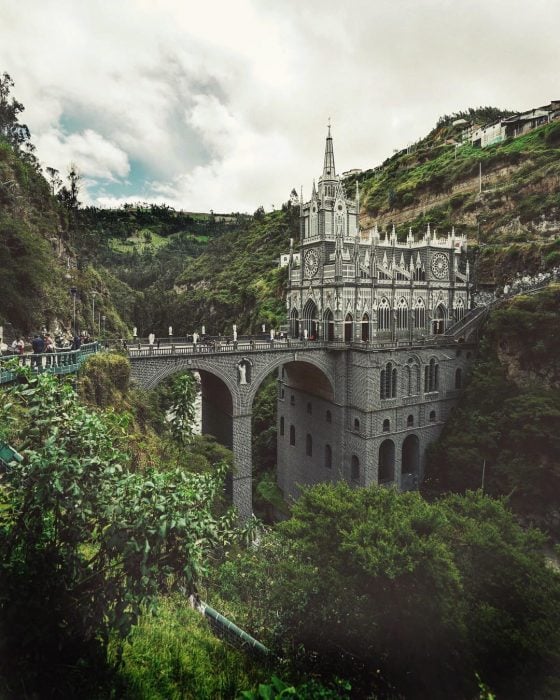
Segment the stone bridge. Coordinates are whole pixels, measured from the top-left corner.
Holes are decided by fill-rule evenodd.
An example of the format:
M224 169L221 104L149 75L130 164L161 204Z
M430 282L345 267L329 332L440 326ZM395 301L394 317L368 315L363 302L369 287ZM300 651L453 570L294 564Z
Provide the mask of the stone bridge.
M317 369L326 379L336 396L344 392L344 375L337 372L337 357L347 348L327 348L326 344L317 342L281 341L266 342L255 340L250 342L222 345L164 344L159 347L147 345L129 349L132 379L146 389L154 388L165 378L175 373L187 370L199 372L201 377L202 405L202 432L211 434L232 449L234 455L233 502L243 520L252 515L252 407L255 396L263 381L281 367L294 363L300 363Z
M279 482L286 496L297 496L297 484L344 478L359 485L374 483L392 483L399 488L414 488L422 477L421 462L427 444L437 437L451 406L458 396L456 371L463 372L472 357L471 343L453 336L440 336L422 340L391 340L376 342L315 341L294 339L265 341L257 338L235 343L216 340L206 344L178 341L155 344L139 343L129 347L132 380L148 390L172 374L187 370L200 372L202 397L202 432L211 434L234 451L234 470L232 488L233 502L243 520L252 515L252 406L257 391L267 377L276 373L278 384L278 450ZM402 381L413 357L417 373L418 395L391 396L389 400L380 400L379 376L388 363L402 368ZM313 457L312 436L317 441L332 443L334 470L320 474L318 446ZM431 387L420 390L424 369L434 365L434 357L442 365L440 392ZM387 477L385 466L376 463L381 441L388 438L393 439L393 477ZM285 423L290 446L296 444L295 432L308 438L297 442L298 451L290 451L281 443ZM344 465L355 467L355 459L367 466L356 479ZM400 475L405 463L410 473ZM411 439L416 451L411 458ZM326 413L330 424L323 424ZM436 406L438 419L432 417ZM391 429L385 427L388 419Z

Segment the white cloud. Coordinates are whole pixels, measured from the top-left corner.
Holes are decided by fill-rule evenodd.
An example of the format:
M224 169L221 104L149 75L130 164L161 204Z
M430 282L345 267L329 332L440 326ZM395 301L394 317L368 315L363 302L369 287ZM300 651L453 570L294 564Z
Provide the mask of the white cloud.
M74 163L82 176L92 179L100 178L110 181L125 177L130 171L129 161L126 152L114 145L98 133L90 129L66 136L57 129L51 129L39 135L35 142L44 162L64 173L70 163Z
M27 106L25 116L43 162L65 169L65 160L81 158L91 181L90 197L134 199L129 187L120 194L114 182L129 176L141 199L167 196L175 206L197 209L253 210L259 205L281 204L293 186L303 182L305 193L320 170L327 117L332 116L337 168L373 167L396 149L426 134L441 114L483 104L525 109L554 99L560 60L556 29L560 22L560 5L549 0L536 0L530 5L519 0L473 0L468 4L443 0L348 0L287 0L282 3L264 3L257 0L160 0L123 0L119 2L56 0L26 0L23 10L11 0L0 0L3 36L0 45L0 70L7 70L16 81L15 95ZM109 196L102 189L113 181Z

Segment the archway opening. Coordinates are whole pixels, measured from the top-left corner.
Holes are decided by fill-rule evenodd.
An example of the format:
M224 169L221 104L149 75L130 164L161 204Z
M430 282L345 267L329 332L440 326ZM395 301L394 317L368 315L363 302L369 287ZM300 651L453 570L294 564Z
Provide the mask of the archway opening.
M344 326L344 338L345 342L352 342L353 338L353 318L351 314L347 314L345 319Z
M300 330L299 315L297 309L293 308L290 315L290 334L292 338L298 338L300 334Z
M370 319L368 314L364 313L362 318L361 327L361 338L363 342L368 342L370 337Z
M379 448L378 475L378 484L386 484L394 482L395 475L394 471L395 465L395 446L393 440L387 439L382 442Z
M443 334L445 330L445 321L447 316L446 307L441 303L437 305L434 313L434 317L432 322L433 326L433 335Z
M324 317L324 337L329 341L334 341L335 337L335 330L334 319L332 311L330 309L325 312Z
M313 300L309 299L306 304L303 311L303 330L305 336L305 333L310 340L316 340L318 335L318 312L317 307Z
M402 447L401 478L401 488L404 490L409 490L417 487L420 468L420 453L419 438L415 435L409 435L404 441Z

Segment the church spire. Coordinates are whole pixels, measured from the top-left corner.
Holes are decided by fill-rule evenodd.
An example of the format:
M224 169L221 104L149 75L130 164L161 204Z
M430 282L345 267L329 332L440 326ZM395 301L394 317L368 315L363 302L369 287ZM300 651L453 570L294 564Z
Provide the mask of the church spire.
M324 161L323 180L331 180L335 179L335 166L333 146L333 142L331 132L330 118L329 117L328 126L328 132L326 140L325 154Z

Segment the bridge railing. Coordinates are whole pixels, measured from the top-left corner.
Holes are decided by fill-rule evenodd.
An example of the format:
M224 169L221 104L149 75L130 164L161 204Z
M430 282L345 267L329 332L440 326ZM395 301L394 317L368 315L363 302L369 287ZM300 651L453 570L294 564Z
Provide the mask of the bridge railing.
M82 345L78 350L66 349L60 349L53 352L37 354L33 353L28 353L21 355L5 355L0 358L0 384L15 380L16 373L12 368L15 363L21 366L27 366L37 373L48 372L55 374L67 374L76 372L88 356L99 351L101 345L97 342Z

